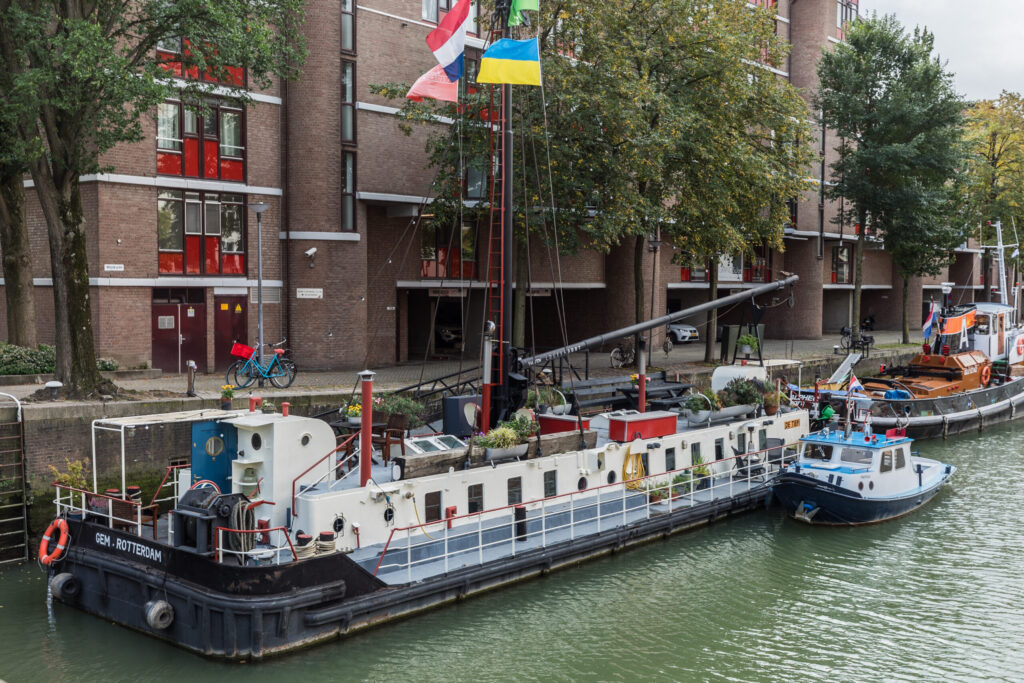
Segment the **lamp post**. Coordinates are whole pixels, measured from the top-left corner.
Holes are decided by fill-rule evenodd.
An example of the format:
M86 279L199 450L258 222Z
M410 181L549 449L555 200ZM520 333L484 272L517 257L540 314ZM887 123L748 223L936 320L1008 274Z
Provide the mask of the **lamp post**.
M646 385L647 355L653 351L653 327L648 334L648 341L645 349L642 344L638 344L638 409L642 414L646 409ZM651 276L652 282L650 308L650 318L653 319L655 306L654 302L657 282L657 255L661 243L659 226L656 231L648 235L648 247L652 255L652 271Z
M256 213L257 221L257 294L258 316L258 348L257 352L260 365L264 367L264 329L262 283L263 276L262 263L261 219L263 213L270 208L269 204L261 202L247 205ZM261 373L258 386L262 387L264 383Z

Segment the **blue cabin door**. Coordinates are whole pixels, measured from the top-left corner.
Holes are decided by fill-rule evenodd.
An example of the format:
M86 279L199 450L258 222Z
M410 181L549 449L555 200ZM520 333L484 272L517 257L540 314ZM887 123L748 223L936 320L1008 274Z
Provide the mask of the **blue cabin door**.
M212 421L192 423L192 447L191 451L193 483L203 480L208 480L217 484L221 491L226 493L231 491L231 461L235 459L237 451L237 429L232 425Z

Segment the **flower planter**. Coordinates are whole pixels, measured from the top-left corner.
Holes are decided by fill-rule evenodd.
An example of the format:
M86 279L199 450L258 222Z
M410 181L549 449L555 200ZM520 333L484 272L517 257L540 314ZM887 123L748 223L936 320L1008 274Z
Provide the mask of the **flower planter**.
M745 355L749 355L753 352L752 348L748 345L744 345L740 347L740 352Z
M361 416L348 416L347 419L349 425L354 426L359 426L361 423Z
M515 446L507 448L485 448L485 459L489 461L494 460L501 460L521 457L526 455L529 447L529 444L520 444Z
M221 410L231 410L232 406L232 403L230 399L221 399L220 406Z

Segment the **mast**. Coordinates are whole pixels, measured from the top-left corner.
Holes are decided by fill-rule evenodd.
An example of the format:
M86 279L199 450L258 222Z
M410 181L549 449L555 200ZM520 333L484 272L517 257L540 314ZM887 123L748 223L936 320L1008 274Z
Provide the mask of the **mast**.
M1004 256L1004 246L1002 237L1001 222L997 220L995 225L997 238L997 248L999 267L1000 302L1004 305L1008 305L1006 287L1006 280Z

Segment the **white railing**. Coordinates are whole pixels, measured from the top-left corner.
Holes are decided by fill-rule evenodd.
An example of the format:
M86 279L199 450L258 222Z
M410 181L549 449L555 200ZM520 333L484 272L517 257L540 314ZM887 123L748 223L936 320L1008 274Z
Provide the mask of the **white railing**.
M412 581L414 569L436 562L438 574L456 567L485 563L485 550L500 549L486 559L496 559L586 535L591 535L659 514L670 514L682 508L733 497L750 490L757 484L764 486L795 453L792 444L774 446L767 449L631 480L572 492L529 502L393 529L379 557L374 573L404 571L406 580ZM517 507L521 511L519 520L515 516Z
M155 510L159 506L154 504L145 506L140 502L123 497L92 492L54 482L55 492L54 503L58 517L73 514L81 515L82 519L103 520L108 528L132 531L141 536L143 527L152 524L155 535L156 517Z

